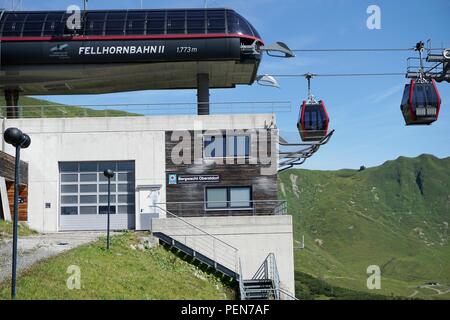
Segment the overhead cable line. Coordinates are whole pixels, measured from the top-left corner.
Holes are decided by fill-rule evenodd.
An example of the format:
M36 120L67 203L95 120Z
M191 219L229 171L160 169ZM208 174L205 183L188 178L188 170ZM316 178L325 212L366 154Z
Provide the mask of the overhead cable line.
M396 73L346 73L324 74L312 74L312 76L317 77L353 77L374 76L405 76L406 72L398 73L400 72ZM301 77L303 78L309 74L270 74L271 76L276 77Z
M295 52L373 52L394 51L414 51L413 47L409 48L340 48L334 49L330 48L320 49L297 49L291 51Z

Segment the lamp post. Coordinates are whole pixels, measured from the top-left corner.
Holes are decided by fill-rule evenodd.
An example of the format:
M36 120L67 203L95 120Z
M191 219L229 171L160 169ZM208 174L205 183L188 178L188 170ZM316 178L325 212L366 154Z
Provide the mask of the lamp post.
M16 288L17 266L17 254L18 232L18 224L19 214L18 210L19 202L20 174L20 152L21 148L27 148L31 145L31 140L28 135L23 133L20 129L16 128L8 128L4 133L4 138L5 142L12 145L16 148L15 165L15 175L14 198L14 206L13 229L13 238L12 261L11 295L11 299L16 299Z
M108 200L107 219L107 250L109 250L110 244L110 205L111 185L111 178L115 177L114 176L114 171L110 169L107 169L103 171L105 176L108 180Z

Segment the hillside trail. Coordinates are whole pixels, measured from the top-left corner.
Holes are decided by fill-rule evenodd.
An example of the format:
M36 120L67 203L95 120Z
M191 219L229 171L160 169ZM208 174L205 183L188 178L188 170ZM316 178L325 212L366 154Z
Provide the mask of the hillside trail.
M104 232L61 232L57 233L42 234L24 237L20 237L18 243L18 262L17 266L18 274L27 269L39 261L59 254L66 251L97 240L106 233ZM0 243L0 283L11 277L12 251L12 238L5 238Z

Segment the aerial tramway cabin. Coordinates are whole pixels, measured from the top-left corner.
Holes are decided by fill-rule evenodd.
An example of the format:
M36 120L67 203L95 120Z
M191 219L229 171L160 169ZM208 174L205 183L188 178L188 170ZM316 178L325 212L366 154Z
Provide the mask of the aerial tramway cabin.
M429 125L438 120L441 103L441 99L434 80L411 80L411 83L405 85L404 93L401 105L400 107L406 123L406 125Z

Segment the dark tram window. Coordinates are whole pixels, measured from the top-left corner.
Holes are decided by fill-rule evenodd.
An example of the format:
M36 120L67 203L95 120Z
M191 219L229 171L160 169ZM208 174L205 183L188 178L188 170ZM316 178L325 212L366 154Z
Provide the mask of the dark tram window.
M44 21L46 17L46 14L40 14L32 13L27 16L23 30L23 36L41 36L43 28Z
M23 36L41 36L42 32L42 28L43 26L41 22L26 22L23 31Z
M145 20L131 20L127 21L126 30L126 34L129 35L144 35L145 33Z
M433 85L428 83L424 84L418 83L416 83L414 88L413 95L413 103L414 101L413 107L426 107L430 105L434 105L438 103L438 100L436 94L435 94Z
M8 13L10 14L5 14L5 16L3 20L5 21L3 27L2 36L8 37L19 36L21 35L22 30L25 18L26 18L26 14Z
M205 18L205 11L201 10L195 11L187 11L187 33L190 34L205 34L206 29Z
M129 20L145 20L146 16L146 12L141 12L142 11L138 12L129 12L127 18Z
M105 33L107 35L124 35L124 29L126 17L126 12L115 12L113 13L108 13L107 18Z
M259 39L261 39L261 37L257 30L249 23L249 25L252 31L254 36Z
M30 21L39 22L43 22L45 19L47 14L45 13L30 13L27 17L27 22Z
M124 22L126 21L107 21L106 26L105 34L108 35L124 35Z
M227 11L228 32L230 33L234 33L248 35L253 35L253 34L248 24L245 19L238 15L237 13L229 11L228 13Z
M148 12L147 17L147 34L153 35L157 35L164 34L165 32L165 12L161 11L157 11L153 12Z
M103 35L104 31L104 27L105 23L106 13L97 12L93 12L91 13L87 13L85 25L85 34L88 35Z
M63 13L49 13L47 17L46 21L44 25L43 35L46 36L58 36L62 35L64 29L65 21L62 21L63 15Z
M126 12L111 12L107 14L107 20L119 20L124 21L126 18Z
M207 14L207 24L208 32L209 34L220 33L224 33L226 32L225 21L225 12L223 11L208 11Z
M167 34L184 34L185 32L186 12L184 11L169 11L167 14Z
M321 104L309 104L311 105L307 105L304 115L304 129L307 130L324 130L326 127L326 116L321 106Z
M146 12L129 12L128 15L126 25L126 34L129 35L143 35L145 34L146 24L145 20L146 16Z
M402 104L401 109L403 105L407 105L410 97L410 84L406 84L405 87L403 96L402 100Z

